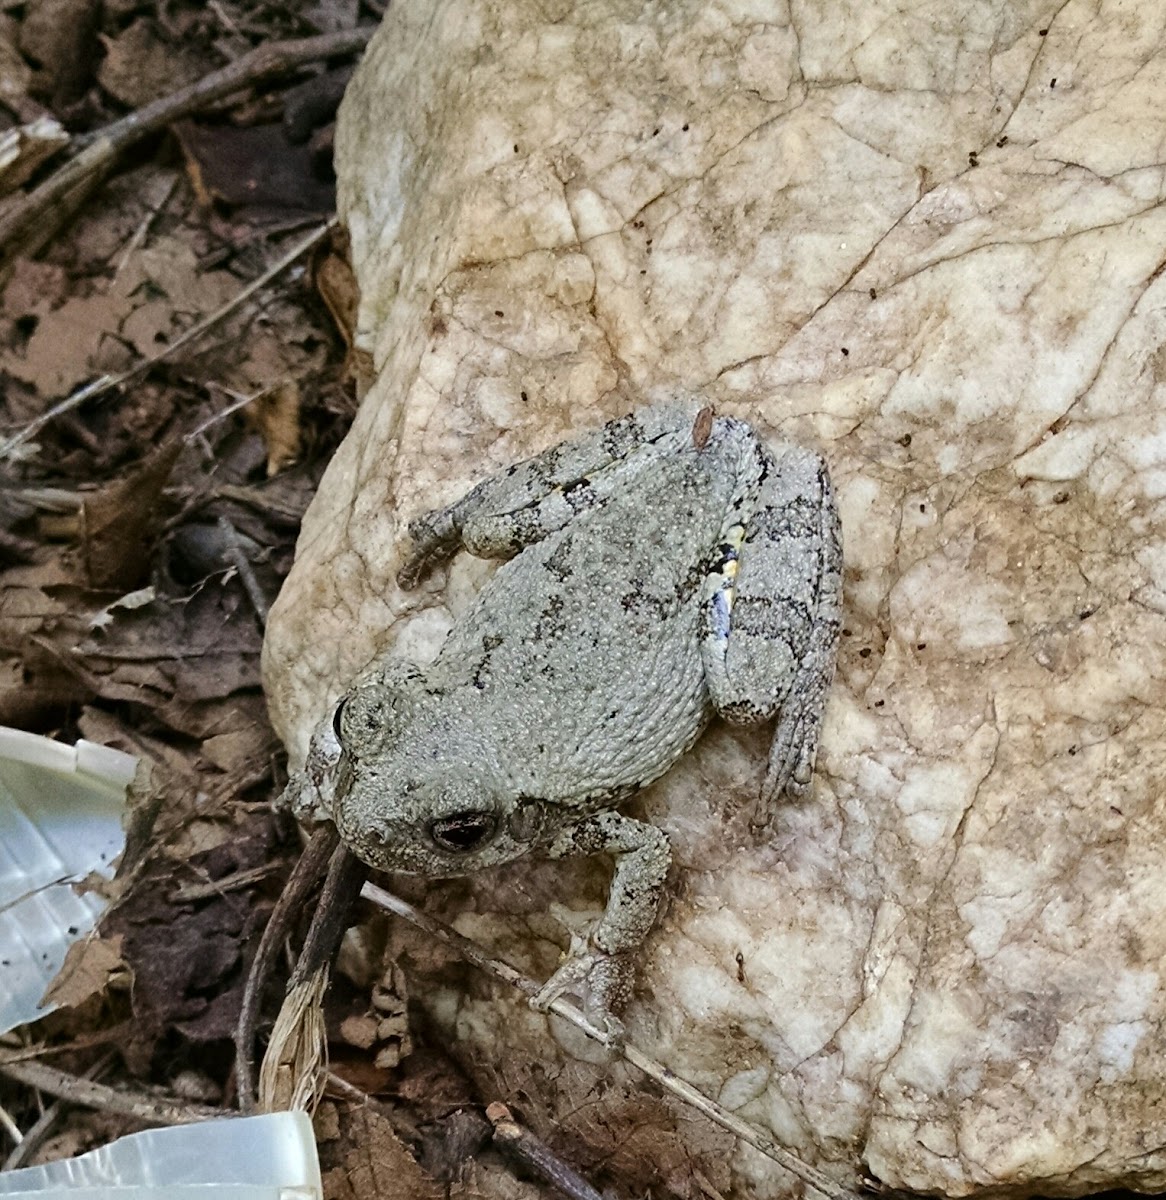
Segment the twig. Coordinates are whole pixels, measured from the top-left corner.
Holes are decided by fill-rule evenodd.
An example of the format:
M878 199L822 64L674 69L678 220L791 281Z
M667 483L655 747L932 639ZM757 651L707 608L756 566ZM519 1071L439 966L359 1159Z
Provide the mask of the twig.
M257 867L239 871L229 876L219 879L212 879L205 882L183 885L177 888L170 898L175 903L183 903L224 896L231 892L251 887L279 869L279 862L270 862Z
M42 1042L18 1047L9 1045L7 1041L0 1047L0 1071L5 1065L36 1060L57 1054L71 1053L105 1045L122 1040L129 1029L131 1023L127 1021L66 1042L47 1044Z
M137 142L188 115L242 89L317 60L349 54L362 49L373 31L371 26L308 38L265 44L189 86L157 100L110 124L85 144L83 150L0 216L0 254L7 260L14 244L35 225L42 225L48 211L68 198L71 193L110 168L116 157Z
M162 1097L147 1092L116 1088L81 1078L39 1062L0 1064L0 1074L17 1082L69 1101L79 1106L133 1117L150 1125L175 1125L228 1116L237 1116L238 1112L207 1106L181 1103L168 1097Z
M225 556L237 572L259 620L260 628L265 627L269 610L267 599L243 550L238 532L232 524L221 515L216 522L227 543Z
M576 1171L552 1152L549 1147L528 1130L519 1125L506 1105L496 1102L487 1107L486 1116L494 1125L494 1143L519 1159L547 1182L572 1200L603 1200L602 1195Z
M323 1089L323 1069L327 1049L321 1002L327 986L332 962L349 922L350 912L370 869L340 843L330 857L327 876L280 1012L275 1023L260 1070L258 1103L261 1111L313 1109Z
M188 442L202 435L216 424L251 404L265 393L266 389L261 389L249 395L243 395L210 380L207 385L210 388L221 391L234 401L226 408L213 414L188 434L184 435L184 440Z
M337 222L335 217L299 241L269 269L211 314L193 326L156 354L113 376L106 375L86 385L54 405L0 445L0 459L7 458L19 447L37 434L48 423L85 402L120 386L150 369L202 335L244 304L249 298L268 284L326 236Z
M420 1142L422 1135L417 1122L406 1107L393 1105L380 1100L344 1079L332 1070L323 1072L326 1089L368 1109L388 1121L394 1131L402 1140Z
M254 1042L262 994L272 971L279 948L289 935L294 924L302 913L308 897L321 880L326 866L338 843L335 826L327 822L315 833L294 868L265 928L248 974L235 1033L236 1083L240 1106L244 1112L253 1112L255 1103Z
M819 1170L805 1163L760 1130L737 1116L631 1044L626 1043L613 1049L660 1086L772 1160L831 1200L857 1200L859 1194L835 1182ZM534 996L541 988L536 981L489 954L475 943L396 896L370 883L365 883L361 893L363 897L414 925L449 946L469 962L497 978L514 986L528 996ZM560 998L552 1002L550 1010L580 1029L585 1035L606 1046L609 1042L606 1032L591 1024L579 1009Z
M7 1109L0 1105L0 1126L18 1150L24 1140L24 1136L16 1122Z
M0 1167L0 1172L15 1170L25 1166L50 1133L68 1106L64 1100L57 1099L43 1111ZM95 1062L84 1074L83 1079L92 1080L100 1077L117 1058L115 1051L109 1051Z
M115 278L121 274L133 254L145 241L152 225L169 202L177 187L180 177L179 172L175 171L161 181L164 185L158 198L149 202L146 213L125 246L118 259L114 274Z

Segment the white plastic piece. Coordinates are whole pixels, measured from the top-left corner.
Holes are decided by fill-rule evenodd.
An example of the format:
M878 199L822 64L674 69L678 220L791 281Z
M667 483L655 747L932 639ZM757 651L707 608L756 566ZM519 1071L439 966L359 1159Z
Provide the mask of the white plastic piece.
M38 1004L62 964L69 945L92 930L105 902L92 892L79 894L72 885L94 871L108 878L124 845L122 822L126 789L136 770L137 758L84 740L70 746L19 730L0 727L0 1033L40 1017L51 1010Z
M311 1120L303 1112L285 1112L253 1117L214 1120L135 1133L79 1157L0 1174L0 1196L41 1200L320 1200L322 1184Z

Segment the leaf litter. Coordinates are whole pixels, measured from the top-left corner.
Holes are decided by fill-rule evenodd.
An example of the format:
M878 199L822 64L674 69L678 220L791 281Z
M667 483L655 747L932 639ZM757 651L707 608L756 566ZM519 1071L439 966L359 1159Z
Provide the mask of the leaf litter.
M369 360L351 344L358 295L340 231L174 355L153 360L264 275L308 226L333 212L332 120L353 63L350 55L235 94L138 145L97 185L78 188L39 239L0 247L0 441L37 422L36 431L0 462L0 721L71 742L80 736L139 755L143 765L131 794L127 846L110 911L95 936L75 945L52 989L62 1008L0 1045L0 1106L21 1129L41 1128L36 1092L2 1075L6 1057L50 1056L54 1066L213 1105L233 1104L233 1033L247 971L268 916L300 847L299 832L270 806L285 780L282 752L268 722L258 674L264 615L291 563L300 519L372 376ZM79 148L135 106L148 105L270 42L351 29L384 13L373 0L167 0L32 0L0 12L0 222ZM316 1114L327 1197L491 1197L526 1200L549 1194L544 1185L516 1176L490 1148L487 1103L442 1044L412 1018L398 939L375 917L349 932L325 1005L337 1093ZM129 1116L73 1108L27 1158L30 1163L81 1152L139 1127ZM41 420L79 387L144 366L130 382ZM266 999L268 1024L281 1001L278 979ZM353 1104L352 1087L374 1098Z

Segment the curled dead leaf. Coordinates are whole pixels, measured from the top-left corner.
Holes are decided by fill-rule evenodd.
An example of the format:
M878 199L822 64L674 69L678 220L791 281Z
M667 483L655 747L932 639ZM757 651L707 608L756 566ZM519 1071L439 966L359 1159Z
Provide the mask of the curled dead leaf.
M61 968L49 986L41 1002L42 1006L51 1004L63 1007L75 1007L90 997L102 993L118 975L123 982L129 978L129 968L122 957L123 936L119 934L109 938L94 936L85 938L69 946Z
M333 236L328 250L320 254L312 266L316 287L331 315L346 345L351 348L355 330L360 296L359 287L348 257L348 238L346 233L338 230Z
M299 385L293 380L285 380L259 393L245 410L247 420L262 436L267 449L267 476L271 477L293 464L299 457L301 446L300 407L301 403Z
M161 494L182 448L182 442L173 441L158 448L130 475L105 487L85 499L82 506L84 562L89 580L94 587L117 588L128 592L141 582L148 567L153 536L158 527Z

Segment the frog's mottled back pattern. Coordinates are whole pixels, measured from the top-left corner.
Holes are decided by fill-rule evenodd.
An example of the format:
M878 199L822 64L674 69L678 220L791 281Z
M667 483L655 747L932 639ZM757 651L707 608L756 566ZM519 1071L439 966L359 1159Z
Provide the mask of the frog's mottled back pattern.
M540 1004L586 982L591 1010L617 1030L616 1008L630 976L629 959L653 921L669 859L667 841L658 830L612 811L614 804L667 771L693 744L715 712L735 721L777 720L764 795L804 791L810 783L822 711L833 670L839 627L841 554L837 516L826 468L817 454L794 446L770 450L745 423L713 415L696 402L648 408L484 481L457 504L413 522L414 554L400 574L408 587L463 545L478 555L509 558L454 627L436 660L423 671L392 657L371 664L316 735L303 778L293 782L293 794L323 796L347 844L374 867L438 875L463 874L535 851L554 857L608 850L618 861L607 912L539 996Z

